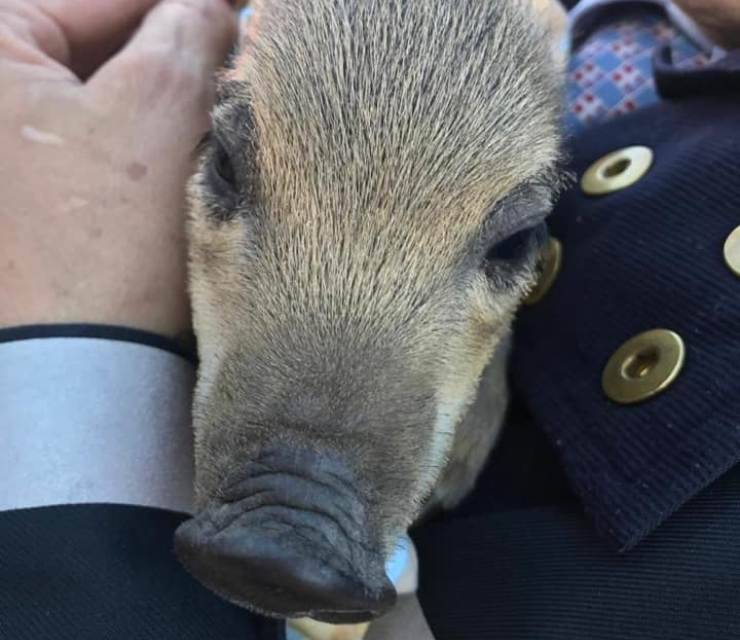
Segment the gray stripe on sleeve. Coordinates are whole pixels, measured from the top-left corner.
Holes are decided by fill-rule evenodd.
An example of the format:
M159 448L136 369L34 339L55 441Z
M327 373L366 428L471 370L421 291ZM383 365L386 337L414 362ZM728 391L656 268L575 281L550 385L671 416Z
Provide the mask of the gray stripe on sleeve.
M74 503L113 503L149 506L184 512L192 510L192 439L190 409L195 373L194 366L176 355L146 345L86 338L42 338L0 343L0 510Z

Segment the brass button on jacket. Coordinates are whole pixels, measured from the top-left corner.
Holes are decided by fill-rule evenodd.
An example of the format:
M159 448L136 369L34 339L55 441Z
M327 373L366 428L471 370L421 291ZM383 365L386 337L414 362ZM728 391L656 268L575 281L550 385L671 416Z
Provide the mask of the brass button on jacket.
M681 337L673 331L662 329L655 329L638 335L625 342L610 358L603 372L602 379L602 386L605 393L611 400L620 404L632 404L648 399L665 390L675 381L682 369L685 359L685 346Z
M539 276L536 284L524 301L525 305L533 305L540 301L548 292L553 285L560 271L562 264L562 244L556 238L550 237L547 243L542 250L538 266Z
M599 159L590 166L583 175L581 182L581 189L588 195L596 196L609 194L629 187L636 183L648 172L653 162L653 153L650 148L643 146L632 146L611 153Z
M728 236L724 246L724 255L725 261L730 270L740 278L740 225Z

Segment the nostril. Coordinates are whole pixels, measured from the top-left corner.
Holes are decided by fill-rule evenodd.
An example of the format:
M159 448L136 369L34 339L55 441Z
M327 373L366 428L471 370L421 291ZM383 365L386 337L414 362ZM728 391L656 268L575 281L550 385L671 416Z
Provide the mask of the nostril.
M310 617L327 622L344 623L367 621L387 611L396 600L395 589L385 575L380 558L356 557L350 562L338 560L324 538L312 528L301 527L301 513L297 512L279 519L262 515L256 509L219 531L213 530L212 521L206 518L199 518L186 522L178 529L175 543L177 555L190 573L205 585L229 601L264 614L282 617Z

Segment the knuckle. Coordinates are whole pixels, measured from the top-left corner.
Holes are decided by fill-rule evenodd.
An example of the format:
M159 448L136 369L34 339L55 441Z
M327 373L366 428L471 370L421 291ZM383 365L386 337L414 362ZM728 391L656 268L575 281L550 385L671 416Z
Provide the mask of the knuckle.
M7 24L0 22L0 49L4 50L12 45L16 37L12 31Z
M160 6L159 10L165 12L170 12L173 18L177 18L189 20L198 19L204 20L209 22L221 15L226 8L223 0L164 0Z
M183 31L202 35L207 33L214 34L230 31L235 31L237 27L237 20L225 0L165 0L159 5L157 10L162 12L161 16L171 23L183 25Z
M175 88L179 90L193 91L204 81L198 69L189 64L168 47L163 46L146 49L128 58L128 74L135 79L144 77L148 79L149 83L162 90Z
M30 40L30 31L26 25L12 25L5 20L0 23L0 51L14 51Z
M52 54L56 57L65 58L68 53L67 43L59 26L43 12L30 4L12 5L8 8L0 7L0 24L3 28L2 40L0 44L5 52L9 49L14 52L22 45L38 48Z

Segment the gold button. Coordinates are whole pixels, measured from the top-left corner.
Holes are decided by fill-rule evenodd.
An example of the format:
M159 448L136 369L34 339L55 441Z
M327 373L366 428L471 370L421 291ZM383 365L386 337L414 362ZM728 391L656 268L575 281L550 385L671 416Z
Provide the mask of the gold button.
M588 195L595 196L609 194L631 186L641 179L649 170L653 162L653 153L650 148L643 146L632 146L611 153L598 160L590 166L584 174L581 181L581 189Z
M732 272L740 278L740 225L728 236L724 246L724 256L726 263Z
M685 357L685 346L681 337L673 331L662 329L656 329L637 335L626 342L612 355L603 372L602 379L603 390L610 399L621 404L632 404L648 399L665 390L675 381L684 365Z
M533 305L540 301L548 292L554 283L560 271L562 263L562 244L556 238L550 237L547 243L543 248L541 252L537 268L538 274L537 282L524 301L524 305Z

